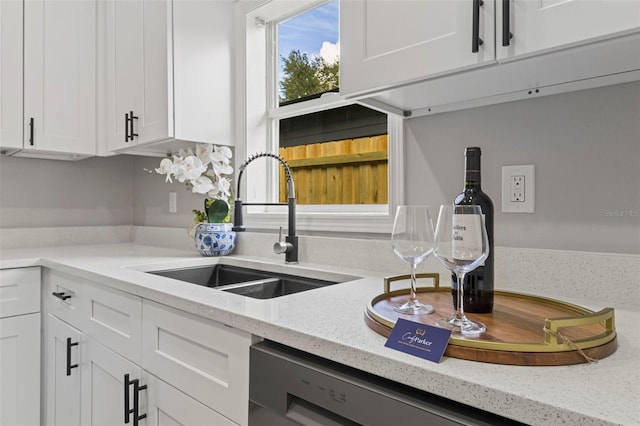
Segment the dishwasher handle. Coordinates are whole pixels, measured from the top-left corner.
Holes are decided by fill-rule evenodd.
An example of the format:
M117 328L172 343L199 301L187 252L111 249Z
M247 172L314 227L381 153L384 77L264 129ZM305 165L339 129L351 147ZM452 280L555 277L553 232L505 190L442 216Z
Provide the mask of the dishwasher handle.
M303 426L359 426L359 424L329 411L301 398L289 394L290 401L285 417Z

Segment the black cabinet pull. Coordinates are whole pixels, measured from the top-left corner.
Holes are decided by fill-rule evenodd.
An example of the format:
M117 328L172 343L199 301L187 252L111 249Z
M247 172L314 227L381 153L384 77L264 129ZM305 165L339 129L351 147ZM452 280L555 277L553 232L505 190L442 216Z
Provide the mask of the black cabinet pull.
M477 53L479 50L479 46L483 45L483 40L479 37L479 31L480 7L484 4L482 0L473 0L473 8L472 31L472 53Z
M130 120L129 115L128 113L125 113L125 142L128 142L129 140L129 124Z
M133 120L138 120L138 116L134 116L133 111L130 111L129 128L129 134L130 140L132 140L133 142L134 137L138 137L138 133L134 133L134 129Z
M64 301L72 297L73 296L69 294L64 292L52 292L52 295Z
M130 388L129 374L125 374L124 377L124 424L128 424L130 420L130 415L131 411L129 407L130 407L130 403L129 386Z
M502 46L510 46L510 40L514 35L510 32L510 0L503 0L502 3Z
M133 414L133 426L138 426L139 421L147 417L147 413L139 415L139 395L140 391L147 389L147 385L140 386L139 379L129 380L129 374L125 374L124 377L124 423L127 424L131 421L131 414ZM130 408L130 392L129 390L131 385L133 385L133 409Z
M29 143L32 147L34 144L34 119L32 116L29 120L29 129L30 127L29 134Z
M74 346L78 346L78 342L74 342L74 343L71 342L71 338L70 337L66 339L66 375L69 376L71 375L71 369L79 367L78 366L78 364L71 364L71 348Z

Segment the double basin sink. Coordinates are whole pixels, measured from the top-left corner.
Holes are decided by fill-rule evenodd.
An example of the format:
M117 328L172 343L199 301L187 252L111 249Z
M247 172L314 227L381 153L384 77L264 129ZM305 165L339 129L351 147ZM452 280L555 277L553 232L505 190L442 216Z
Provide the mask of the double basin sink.
M226 264L209 265L157 271L148 271L149 273L190 283L258 299L269 299L323 287L346 281L356 277L342 277L338 280L329 280L300 276L277 272L273 272Z

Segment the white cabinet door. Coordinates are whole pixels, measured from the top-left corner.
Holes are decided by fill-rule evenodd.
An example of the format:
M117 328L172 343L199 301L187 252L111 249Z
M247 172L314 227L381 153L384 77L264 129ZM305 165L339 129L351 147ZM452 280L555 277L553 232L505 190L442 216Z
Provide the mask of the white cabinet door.
M23 0L1 0L0 5L0 147L21 149L23 145L23 112L23 96L22 92L23 78Z
M83 301L82 306L84 321L82 328L83 333L106 345L121 355L138 364L140 363L142 315L142 298L103 286L92 285L87 283L82 290Z
M137 366L91 338L86 338L82 347L81 384L82 389L81 404L81 424L87 426L96 426L100 425L111 426L125 423L125 396L125 375L128 374L130 380L141 379L141 369ZM133 401L134 395L133 386L128 386L128 401L129 409L133 409ZM145 395L139 398L141 414L146 412ZM132 418L130 413L128 422L132 424Z
M80 367L81 361L82 335L80 331L49 314L47 320L48 329L46 339L47 352L46 367L47 382L46 397L47 404L46 424L53 426L69 426L80 425L80 410L81 390Z
M40 425L40 313L34 313L0 319L0 396L0 426L27 425Z
M235 426L235 423L168 384L143 370L143 376L142 383L147 385L146 393L148 397L145 423L149 426L195 425L228 426Z
M421 80L450 72L495 62L494 39L494 2L488 0L479 8L478 37L484 41L476 53L472 51L474 1L440 0L427 1L393 0L346 0L341 2L340 19L341 52L340 75L340 92L346 95L362 94Z
M40 312L41 286L41 276L39 267L30 267L28 268L16 268L0 270L0 318L32 313Z
M249 384L249 347L253 343L252 336L248 333L149 301L145 300L143 304L143 322L142 367L192 396L198 400L239 424L246 425L248 421Z
M640 27L640 1L634 0L568 0L564 1L552 0L531 1L527 0L511 0L507 2L501 0L497 2L498 14L498 58L502 60L574 45L592 42L602 38L638 31ZM509 29L513 36L508 46L503 46L502 33L502 17L505 13L505 2L509 9Z
M107 135L108 150L116 150L151 141L166 139L170 133L169 126L169 62L171 58L171 29L170 1L162 0L134 0L128 1L110 0L105 5L106 37Z
M175 138L189 141L233 145L232 127L234 106L233 97L234 24L234 2L230 0L222 0L207 2L199 0L180 0L173 3L174 49L174 84Z
M94 156L96 149L96 0L63 1L59 0L29 0L24 3L24 149L50 152L69 153Z

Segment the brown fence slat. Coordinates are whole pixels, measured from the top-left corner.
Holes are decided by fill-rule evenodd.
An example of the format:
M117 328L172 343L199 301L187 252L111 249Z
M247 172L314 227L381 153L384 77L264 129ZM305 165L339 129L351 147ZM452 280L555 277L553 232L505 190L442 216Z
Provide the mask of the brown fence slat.
M287 162L291 168L296 188L296 195L298 204L386 204L388 200L388 135L304 145L280 149L280 154ZM284 174L281 170L280 195L280 202L286 201L286 187L284 183Z

